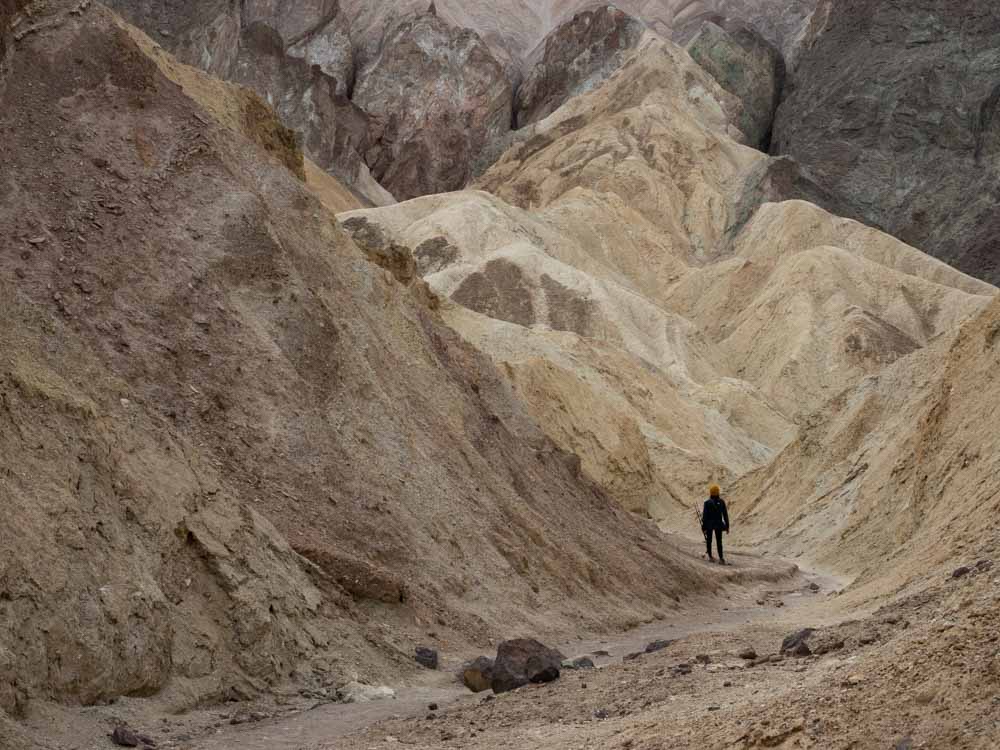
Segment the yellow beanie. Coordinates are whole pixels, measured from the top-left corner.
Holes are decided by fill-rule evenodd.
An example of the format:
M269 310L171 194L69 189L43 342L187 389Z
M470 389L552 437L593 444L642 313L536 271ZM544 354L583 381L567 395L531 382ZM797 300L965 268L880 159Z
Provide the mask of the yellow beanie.
M714 497L718 497L721 491L719 486L713 483L709 488L710 496Z

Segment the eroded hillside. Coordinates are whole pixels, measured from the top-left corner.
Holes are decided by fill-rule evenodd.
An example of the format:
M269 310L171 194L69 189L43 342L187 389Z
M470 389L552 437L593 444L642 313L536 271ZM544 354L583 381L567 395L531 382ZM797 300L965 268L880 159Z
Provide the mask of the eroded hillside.
M689 505L710 478L729 480L769 464L795 437L802 421L847 387L953 331L986 304L994 288L961 274L890 237L792 198L809 194L793 181L770 180L784 165L740 144L740 103L677 46L650 36L603 88L574 99L528 132L478 183L485 191L429 197L383 209L343 214L340 222L362 240L400 244L414 250L418 270L438 293L454 302L443 313L452 326L503 366L517 390L555 441L582 456L585 468L626 506L681 528L690 523Z
M216 88L212 110L197 102L197 73L186 71L189 96L150 45L100 5L72 3L16 17L18 33L3 71L1 121L5 132L0 209L3 326L0 490L3 500L0 630L5 645L0 679L2 707L16 715L36 698L93 704L120 695L162 695L176 708L247 694L282 683L337 684L349 675L413 669L408 655L427 622L451 643L476 642L526 623L539 632L626 624L661 613L692 588L713 584L659 540L654 528L620 511L535 424L490 362L443 325L424 286L368 261L290 168L302 159L268 109L249 91Z

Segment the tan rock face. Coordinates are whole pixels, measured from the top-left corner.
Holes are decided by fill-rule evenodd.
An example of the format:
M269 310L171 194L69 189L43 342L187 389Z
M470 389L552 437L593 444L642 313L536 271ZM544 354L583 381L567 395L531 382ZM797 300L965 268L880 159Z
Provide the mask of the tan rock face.
M371 121L372 143L365 155L376 179L399 199L463 188L473 173L473 164L487 144L502 137L511 127L511 87L500 64L477 34L453 28L435 15L428 13L401 22L385 34L378 55L361 70L352 102L366 112Z
M636 47L643 36L644 24L612 6L602 6L594 10L581 12L547 36L531 57L538 58L517 90L515 102L517 126L522 127L548 116L571 97L592 90L602 84L610 74L620 67L627 52Z

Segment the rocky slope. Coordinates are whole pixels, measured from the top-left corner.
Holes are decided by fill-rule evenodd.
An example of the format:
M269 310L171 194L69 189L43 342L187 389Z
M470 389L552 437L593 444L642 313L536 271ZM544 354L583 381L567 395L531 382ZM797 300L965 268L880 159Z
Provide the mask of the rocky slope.
M917 2L824 2L818 11L775 126L774 150L797 158L811 178L836 197L838 210L881 228L975 276L994 282L1000 281L1000 252L995 239L999 223L994 198L998 184L996 153L1000 139L1000 121L994 116L998 99L996 50L1000 33L1000 11L994 2L921 0Z
M348 239L302 182L303 163L293 139L255 95L208 80L170 61L147 39L98 4L64 3L15 19L19 37L9 50L0 90L3 178L0 188L0 303L6 323L0 335L0 487L6 522L0 530L0 707L17 716L42 699L86 704L155 693L171 710L293 683L317 686L412 669L413 641L476 643L521 626L538 632L620 626L661 613L689 589L713 586L645 524L619 511L535 425L492 364L441 323L434 298L391 257L366 254Z
M516 0L501 3L461 2L373 2L314 0L288 9L270 0L257 0L237 6L225 1L165 3L112 0L111 4L186 62L254 89L274 107L285 124L300 133L307 155L373 205L462 188L497 158L509 143L508 130L542 119L570 97L596 87L620 67L648 24L666 37L690 39L708 19L723 24L746 24L781 49L790 47L813 0L686 3L625 2L619 7L579 0L531 4ZM762 142L770 124L756 121L770 115L773 91L757 92L753 93L765 104L748 106L751 142ZM737 52L733 53L756 68L768 67L759 45L750 52Z
M1000 508L1000 498L995 481L997 438L991 424L997 408L996 379L1000 302L996 301L957 331L902 359L878 375L861 380L810 416L797 440L770 466L742 481L737 493L745 499L745 519L757 536L775 539L786 554L801 556L855 579L859 598L896 593L901 588L951 570L954 561L984 555L983 519L993 517Z
M502 138L512 127L512 91L503 69L477 34L452 27L430 11L402 21L386 30L378 54L360 71L353 102L369 115L371 144L365 155L376 179L401 200L465 187L473 173L473 164L488 145Z
M613 6L602 6L592 11L581 12L549 34L529 58L533 63L525 79L518 87L515 103L517 127L523 127L546 117L569 99L599 86L623 63L627 53L639 44L645 28L642 23Z
M688 506L710 476L727 480L768 464L796 435L800 421L842 390L929 343L980 310L995 290L923 255L888 236L795 200L802 186L783 172L789 167L737 142L742 105L678 47L649 35L631 59L599 90L572 100L527 133L478 183L486 191L434 196L383 209L344 214L340 220L350 232L414 250L419 274L450 304L443 308L447 322L500 364L553 440L582 457L584 468L629 509L647 512L681 529L691 524Z

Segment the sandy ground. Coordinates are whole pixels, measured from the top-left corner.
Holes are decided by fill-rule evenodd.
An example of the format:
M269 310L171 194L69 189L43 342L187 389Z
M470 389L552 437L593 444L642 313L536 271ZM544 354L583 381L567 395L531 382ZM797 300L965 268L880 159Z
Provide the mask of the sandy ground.
M151 735L161 748L192 750L221 750L237 747L252 750L294 750L325 747L366 747L372 742L379 744L398 727L421 727L439 717L464 716L487 708L493 698L469 693L454 677L455 667L475 653L442 654L442 670L424 674L405 685L395 684L396 700L349 705L332 702L332 692L285 695L254 702L234 702L178 716L168 715L159 700L120 699L114 705L76 710L46 706L36 708L26 727L54 738L61 750L78 750L107 746L106 733L120 722ZM663 669L693 651L715 654L714 660L738 664L734 653L751 646L764 654L801 622L816 626L840 620L835 597L846 581L805 570L779 558L733 549L728 554L731 565L724 568L704 560L698 540L669 538L710 575L727 582L721 595L686 599L679 610L629 631L598 637L573 637L555 645L569 657L589 655L598 666L598 671L565 672L558 685L524 690L536 700L555 698L554 710L560 711L568 691L579 691L581 681L609 685L636 672ZM666 650L670 655L653 654L625 663L622 658L657 640L678 641ZM769 673L748 673L748 686ZM709 674L724 670L716 663ZM437 712L427 711L432 703L439 707Z

